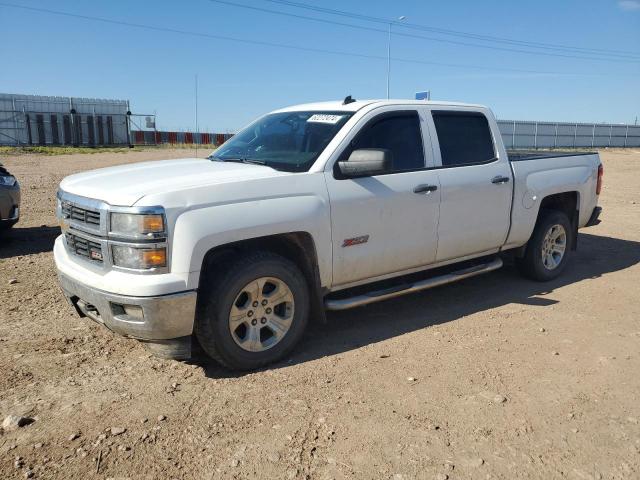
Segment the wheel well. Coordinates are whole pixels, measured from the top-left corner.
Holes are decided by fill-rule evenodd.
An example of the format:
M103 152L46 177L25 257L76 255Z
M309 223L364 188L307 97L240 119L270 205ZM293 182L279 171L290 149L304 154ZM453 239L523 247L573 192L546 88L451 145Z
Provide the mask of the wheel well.
M550 195L543 199L540 206L540 210L545 209L557 210L566 213L569 219L571 220L578 209L577 200L577 192L567 192Z
M324 321L324 308L315 308L322 305L322 292L316 251L313 239L308 232L291 232L287 233L243 240L219 246L208 251L203 260L199 283L203 283L215 272L216 266L231 260L236 256L249 251L269 251L282 256L294 262L300 269L308 282L312 304L312 311L316 311Z
M573 235L572 250L575 250L577 246L577 238L579 218L578 192L573 191L571 192L566 192L550 195L544 198L541 203L538 218L540 218L541 212L544 210L553 210L560 211L566 214L570 221L572 226Z

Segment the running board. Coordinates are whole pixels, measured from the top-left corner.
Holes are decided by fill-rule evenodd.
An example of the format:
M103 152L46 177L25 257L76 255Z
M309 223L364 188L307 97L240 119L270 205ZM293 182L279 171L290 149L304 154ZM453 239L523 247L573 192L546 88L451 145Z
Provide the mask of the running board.
M490 262L477 265L457 271L430 278L409 284L401 285L348 298L340 299L329 299L325 300L325 307L329 310L344 310L365 305L376 302L428 289L458 281L485 273L493 271L503 266L503 262L501 258L496 258Z

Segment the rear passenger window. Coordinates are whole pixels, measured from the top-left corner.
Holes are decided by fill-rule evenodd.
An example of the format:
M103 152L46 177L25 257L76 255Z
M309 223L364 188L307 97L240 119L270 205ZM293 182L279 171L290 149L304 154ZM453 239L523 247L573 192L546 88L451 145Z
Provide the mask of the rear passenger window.
M358 149L370 148L387 149L393 153L393 169L389 173L425 168L425 164L422 138L420 126L420 119L417 112L401 112L403 113L382 114L380 119L375 120L361 131L351 143L350 147L342 154L341 159L347 160L352 151Z
M443 166L469 165L483 163L493 160L495 156L494 146L489 125L486 117L480 113L469 112L433 111L432 113L439 142Z

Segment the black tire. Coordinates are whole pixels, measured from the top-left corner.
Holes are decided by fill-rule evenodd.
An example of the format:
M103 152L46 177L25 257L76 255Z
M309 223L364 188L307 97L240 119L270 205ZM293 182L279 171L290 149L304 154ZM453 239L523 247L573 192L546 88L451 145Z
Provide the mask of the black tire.
M195 325L195 333L198 341L206 354L227 368L234 370L253 370L274 362L289 354L300 340L308 323L309 313L309 289L306 279L298 267L290 260L271 252L254 252L214 266L218 273L209 276L199 290L202 306ZM251 352L240 347L233 338L229 325L229 315L236 299L246 285L262 277L274 277L284 282L293 295L294 302L293 317L289 329L278 343L263 351Z
M18 221L3 221L5 222L0 222L0 231L7 231L11 229L17 222Z
M517 265L519 270L524 276L533 280L544 282L552 280L556 278L562 273L566 266L570 256L572 246L574 242L574 232L569 219L566 214L560 211L552 210L542 210L540 214L532 235L527 244L524 256L517 259ZM542 259L542 255L545 236L554 225L560 225L564 228L566 235L566 242L564 254L561 259L559 264L554 268L547 268Z

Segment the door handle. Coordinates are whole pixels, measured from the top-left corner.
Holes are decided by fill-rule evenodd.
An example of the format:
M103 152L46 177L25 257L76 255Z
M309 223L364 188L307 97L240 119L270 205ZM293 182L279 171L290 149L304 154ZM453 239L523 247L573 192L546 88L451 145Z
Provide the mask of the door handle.
M492 178L491 181L494 184L501 184L508 183L510 179L509 177L499 175Z
M417 194L427 194L431 192L435 191L439 188L436 185L420 184L413 189L413 192Z

